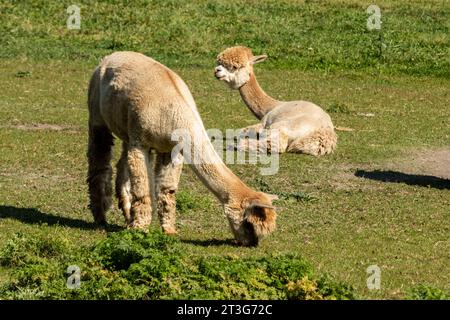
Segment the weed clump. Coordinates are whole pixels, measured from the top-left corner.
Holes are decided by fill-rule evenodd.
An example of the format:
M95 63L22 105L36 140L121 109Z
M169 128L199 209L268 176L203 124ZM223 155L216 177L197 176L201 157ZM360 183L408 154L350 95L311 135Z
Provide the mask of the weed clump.
M0 251L0 266L11 267L20 267L30 263L33 263L43 259L51 258L56 256L63 255L68 251L68 247L69 245L67 240L61 237L55 237L52 235L45 235L38 238L30 238L21 233L17 233L10 239L9 239Z
M75 250L57 240L54 245L49 239L34 238L30 239L23 235L18 235L5 245L0 252L0 257L3 265L15 267L11 274L11 281L0 289L0 298L7 299L353 299L354 295L351 288L323 276L317 276L310 265L298 255L277 255L260 258L247 258L243 259L227 256L190 257L184 254L180 242L176 239L157 232L147 234L128 230L111 234L104 240L91 247ZM67 268L71 264L79 267L80 286L73 290L67 284L68 280ZM73 255L63 255L61 250L73 251Z
M450 292L446 292L440 289L427 285L419 285L410 290L409 294L409 298L415 300L450 300Z

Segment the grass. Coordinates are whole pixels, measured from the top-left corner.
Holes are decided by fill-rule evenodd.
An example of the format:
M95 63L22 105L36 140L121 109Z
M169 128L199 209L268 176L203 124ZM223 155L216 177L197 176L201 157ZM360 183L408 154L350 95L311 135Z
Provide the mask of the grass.
M1 287L4 297L11 299L191 299L353 299L354 294L351 288L343 284L336 283L326 276L317 277L309 264L296 255L282 255L259 258L249 258L241 259L230 256L198 257L193 259L183 252L180 241L155 232L147 235L139 232L124 231L112 234L106 239L93 246L84 248L91 254L81 254L63 237L51 238L46 234L30 238L23 234L17 234L9 240L0 255L0 264L15 268L13 275L15 280ZM68 275L61 269L61 265L79 266L80 284L78 289L74 290L66 286L65 280Z
M264 1L247 5L236 1L199 1L187 4L140 2L130 5L108 2L91 5L81 1L82 25L80 32L65 30L66 4L35 2L22 3L2 2L0 30L5 36L0 38L0 83L2 88L0 108L0 247L7 260L0 263L0 285L7 289L0 298L84 298L97 291L97 298L174 298L163 288L150 294L148 286L134 281L144 273L148 279L167 286L167 279L178 274L179 297L183 297L183 287L211 279L210 297L250 297L317 298L324 293L323 274L329 275L332 288L352 288L354 297L367 299L432 298L449 299L449 179L437 178L427 187L420 175L410 183L393 183L360 177L355 173L394 170L408 176L408 168L414 169L417 151L427 155L450 144L449 52L448 37L450 5L443 1L382 1L383 37L388 46L380 57L376 57L378 36L365 30L367 1L335 1L326 2ZM231 270L223 276L235 285L234 296L211 275L197 274L199 282L176 270L169 271L170 277L154 277L149 271L152 267L145 252L165 256L151 246L135 250L145 253L124 269L109 266L112 250L95 253L107 243L115 244L122 239L134 239L139 247L140 236L121 231L124 221L116 208L108 216L111 226L105 231L97 229L87 208L86 167L87 118L86 97L87 81L100 56L116 50L136 50L150 54L179 73L191 89L206 127L223 129L243 127L257 122L240 101L238 94L227 89L212 77L215 56L222 48L235 43L250 45L256 53L268 53L271 59L257 67L256 72L263 87L279 100L301 99L314 101L329 112L336 126L355 129L339 133L339 147L333 155L317 159L302 155L282 154L278 175L261 177L257 165L231 165L232 170L248 184L280 195L278 229L257 248L240 248L232 245L231 235L219 204L187 166L183 172L178 199L178 240L161 238L156 215L148 239L157 239L180 251L172 257L197 271L203 261L212 261L207 270ZM267 264L284 259L289 263L303 261L308 270L276 287L267 271ZM66 269L73 261L94 270L83 275L87 286L81 291L65 290ZM366 268L375 263L382 271L381 290L368 290ZM231 276L250 271L249 278ZM261 285L257 291L250 283Z
M3 17L0 31L4 35L0 41L0 58L30 57L41 60L65 60L97 61L99 57L115 50L132 50L146 53L171 66L210 67L221 49L236 44L245 44L254 49L256 53L267 53L270 57L270 66L277 69L354 70L374 70L378 72L449 76L450 63L449 34L450 9L447 1L378 1L382 16L382 32L369 32L366 27L367 16L366 9L373 2L349 0L319 1L266 0L256 2L215 0L186 2L172 1L133 1L133 6L123 1L80 1L81 30L69 30L66 26L67 14L66 9L72 2L48 2L40 0L24 2L3 1L0 7Z

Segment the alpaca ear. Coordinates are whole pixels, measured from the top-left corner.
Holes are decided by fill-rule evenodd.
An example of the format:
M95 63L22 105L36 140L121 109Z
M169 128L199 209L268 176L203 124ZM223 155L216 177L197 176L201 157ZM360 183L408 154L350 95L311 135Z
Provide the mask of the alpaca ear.
M277 195L265 193L266 196L272 201L279 200L279 196Z
M264 61L269 57L266 55L257 55L259 56L254 56L251 61L251 64L254 64L259 63Z
M266 235L272 232L275 228L276 214L275 207L257 202L252 202L247 209L245 217L246 221L250 223L253 227L255 232L258 237Z
M256 202L252 202L249 206L249 208L256 207L272 209L276 209L275 207L271 205L265 204L255 201Z

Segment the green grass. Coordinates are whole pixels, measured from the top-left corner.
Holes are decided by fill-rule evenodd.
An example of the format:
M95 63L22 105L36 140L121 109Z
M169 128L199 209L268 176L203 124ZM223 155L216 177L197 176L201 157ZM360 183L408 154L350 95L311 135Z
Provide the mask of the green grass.
M202 1L186 4L142 2L131 5L103 1L93 6L81 1L82 25L80 32L65 30L66 4L33 1L26 3L2 2L0 30L4 36L0 38L0 247L6 259L0 265L0 285L6 286L0 298L84 298L95 292L97 298L185 297L184 285L201 285L210 277L213 290L195 293L215 298L238 297L320 298L328 284L321 281L326 273L330 278L329 285L337 290L351 285L355 297L364 299L433 298L448 299L450 278L449 259L450 209L448 180L441 179L427 187L420 183L390 183L354 176L359 171L414 168L417 151L429 152L450 145L449 43L449 4L444 1L382 1L383 37L388 46L381 56L376 56L378 35L365 30L365 8L372 3L361 1L309 1L305 3L265 1L247 4L234 1ZM95 227L87 206L86 167L87 118L86 95L87 82L100 57L115 50L135 50L145 52L177 71L190 87L207 128L240 128L257 122L245 108L237 93L227 89L212 76L215 55L222 49L236 43L248 45L257 53L268 53L271 59L257 67L256 73L266 91L281 100L300 99L311 100L328 110L336 126L351 128L355 131L339 132L338 148L334 154L318 159L302 155L284 154L280 157L280 170L276 175L260 177L257 165L231 165L232 170L250 186L278 194L278 229L257 248L236 248L220 205L186 165L183 172L178 199L178 240L162 239L168 250L180 250L168 257L148 245L133 264L122 270L109 266L112 251L97 252L104 244L127 239L122 217L116 207L107 216L111 225L106 232ZM213 275L197 274L198 283L178 269L169 271L170 277L152 275L147 254L152 253L186 263L196 271L203 261L211 261L210 270L226 270L223 277L234 284L235 291L227 291ZM308 271L276 286L267 271L267 263L304 261ZM84 274L82 291L65 290L66 269L73 261L90 270ZM366 268L375 263L382 271L381 290L368 290ZM151 294L148 284L135 282L142 274L163 286ZM167 280L178 274L176 283L179 296L167 292ZM160 239L156 214L148 239ZM249 278L231 276L250 271ZM59 125L57 130L37 125ZM116 147L115 162L120 153Z
M449 76L450 64L449 56L450 6L444 0L424 1L378 1L382 16L382 33L367 31L366 24L368 16L365 9L373 2L369 1L336 0L332 1L291 1L287 0L241 1L210 0L206 1L133 1L133 6L124 1L77 1L81 11L81 30L67 30L66 23L68 16L66 9L72 2L34 1L23 2L4 1L0 6L2 17L0 47L0 58L29 58L41 60L67 60L94 61L113 50L131 50L143 52L163 61L170 66L210 67L218 53L225 47L237 44L244 44L254 49L257 54L267 53L270 58L269 67L288 69L341 70L351 69L380 71L385 73L400 72L410 74Z
M436 288L431 286L424 285L420 285L412 289L409 297L410 299L423 300L450 300L450 295L442 290Z
M157 232L145 235L139 232L125 231L112 234L106 239L91 247L76 248L61 236L51 238L46 234L30 237L23 234L17 234L7 242L0 254L0 264L14 268L13 275L15 280L1 287L4 297L10 299L192 299L354 299L353 290L349 286L333 282L328 276L317 276L310 265L297 255L282 255L259 258L249 258L241 259L230 256L199 257L194 259L183 252L180 241ZM80 286L77 290L68 288L65 283L68 276L60 266L75 266L79 268Z

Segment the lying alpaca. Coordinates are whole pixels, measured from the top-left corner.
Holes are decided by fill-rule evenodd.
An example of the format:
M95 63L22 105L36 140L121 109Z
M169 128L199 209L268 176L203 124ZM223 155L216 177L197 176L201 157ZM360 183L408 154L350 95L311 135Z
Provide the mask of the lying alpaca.
M128 226L145 229L150 224L152 210L150 194L153 190L157 201L157 210L163 231L167 233L175 233L175 196L182 168L183 157L193 159L195 155L199 161L194 162L192 166L198 177L221 202L233 233L238 243L244 245L257 245L259 239L273 231L275 227L276 213L272 204L274 196L252 190L230 171L215 151L208 137L192 96L187 86L177 74L158 62L141 54L132 52L118 52L105 57L95 71L90 81L88 95L89 115L88 180L90 199L90 205L95 221L102 224L106 223L106 212L111 204L111 183L112 171L110 163L113 141L113 134L122 140L122 154L117 166L116 194ZM186 129L190 139L198 142L178 156L181 161L171 161L171 151L177 143L170 138L176 129ZM156 162L153 170L151 150L156 152ZM154 180L155 187L150 186Z
M259 85L253 71L253 65L265 60L267 56L254 56L249 48L239 46L226 49L218 55L217 60L218 65L215 69L216 78L227 83L233 89L238 89L246 105L262 123L242 129L241 135L247 139L241 139L239 149L254 151L259 151L256 139L249 139L248 137L254 137L263 129L271 130L278 129L278 142L273 141L266 145L271 146L272 151L302 153L318 156L332 153L336 146L337 138L330 116L318 106L310 102L304 101L298 101L284 102L275 100L264 92Z

